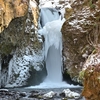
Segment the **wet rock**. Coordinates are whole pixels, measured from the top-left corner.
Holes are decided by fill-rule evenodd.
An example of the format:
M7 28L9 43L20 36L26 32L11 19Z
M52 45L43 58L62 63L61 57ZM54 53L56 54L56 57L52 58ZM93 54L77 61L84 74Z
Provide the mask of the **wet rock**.
M19 92L11 91L6 92L2 91L1 93L0 91L0 100L16 100L20 98Z
M21 91L20 96L23 97L27 96L27 93L26 92L22 92Z
M30 0L27 0L27 3L26 1L25 3L26 0L24 0L24 2L23 2L20 0L11 1L13 0L6 1L2 0L0 2L0 33L6 28L7 28L12 19L16 18L17 17L21 17L25 15L27 13L28 9L28 2Z
M32 91L29 93L40 93L37 91Z
M41 94L37 91L32 91L30 92L31 94L30 93L29 98L38 98Z
M62 100L69 100L66 98L62 98Z
M42 93L38 91L31 91L29 97L30 98L32 98L43 99L43 93L44 95L43 91Z
M63 92L59 94L61 97L65 97L65 93Z

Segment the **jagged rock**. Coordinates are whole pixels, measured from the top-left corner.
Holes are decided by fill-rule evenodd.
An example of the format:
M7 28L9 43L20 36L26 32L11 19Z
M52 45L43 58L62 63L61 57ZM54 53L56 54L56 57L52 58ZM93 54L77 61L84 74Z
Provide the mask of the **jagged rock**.
M95 2L91 4L90 3L89 1L85 0L77 0L79 1L74 0L74 1L71 6L72 6L71 15L69 16L68 17L62 28L63 42L63 59L64 65L63 63L64 68L64 72L65 74L69 74L72 80L78 82L79 82L78 76L79 78L79 73L82 69L82 67L84 63L87 58L92 52L94 49L94 47L88 42L90 41L89 39L90 37L93 41L93 35L95 34L94 29L95 25L99 23L100 21L100 8L97 3L100 1ZM95 8L93 9L92 10L91 6L95 5ZM65 15L65 19L68 13L66 11ZM80 83L82 83L81 81Z
M22 92L21 91L20 96L23 97L27 96L27 93L26 92Z

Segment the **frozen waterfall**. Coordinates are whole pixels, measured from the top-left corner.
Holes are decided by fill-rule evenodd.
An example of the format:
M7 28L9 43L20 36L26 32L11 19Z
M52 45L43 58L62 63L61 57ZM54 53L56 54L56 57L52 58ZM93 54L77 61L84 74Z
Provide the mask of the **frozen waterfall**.
M44 36L45 40L44 45L45 58L47 73L47 78L49 81L56 82L61 82L62 80L62 74L61 70L62 64L62 38L61 29L63 22L61 19L61 15L59 13L56 9L44 8L42 9L41 10L41 24L43 28L40 30L39 31L40 34Z
M61 16L59 12L56 9L52 8L45 8L41 9L41 11L40 22L42 27L39 31L39 34L43 35L45 39L44 44L44 54L46 66L47 72L47 76L43 83L41 83L40 85L34 86L29 87L31 88L56 88L67 87L71 87L74 85L70 85L62 81L62 69L61 71L62 67L62 36L61 29L64 22L64 20L61 20Z
M54 20L58 20L60 17L60 11L59 13L56 9L52 8L43 8L41 9L40 18L40 22L42 27L45 26L46 23L49 22L53 21Z

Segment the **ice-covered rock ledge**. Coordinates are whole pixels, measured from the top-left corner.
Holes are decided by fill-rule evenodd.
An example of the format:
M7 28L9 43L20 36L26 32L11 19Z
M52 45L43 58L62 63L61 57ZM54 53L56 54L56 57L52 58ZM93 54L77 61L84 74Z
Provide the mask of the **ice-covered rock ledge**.
M30 47L27 47L19 51L15 51L17 52L13 55L13 57L10 61L8 68L9 68L7 81L6 86L7 87L18 87L27 85L28 83L27 81L31 75L30 72L31 71L33 71L33 74L35 75L35 72L34 71L41 71L43 68L43 61L44 57L42 52L44 51L39 51L36 53L33 51L35 50ZM34 77L33 75L33 80L32 78L33 82L35 78Z
M1 32L0 37L0 85L3 87L17 87L29 85L34 84L38 84L38 82L35 83L34 80L36 80L36 76L37 77L41 79L37 79L42 81L43 80L39 77L38 76L38 75L43 76L39 74L39 72L42 73L42 69L44 65L43 55L42 41L42 37L36 33L38 32L34 30L37 28L38 12L38 3L34 0L15 0L13 3L11 0L5 1L1 0L0 3L0 17L1 21L0 32ZM33 78L32 75L35 76L32 82L31 78Z

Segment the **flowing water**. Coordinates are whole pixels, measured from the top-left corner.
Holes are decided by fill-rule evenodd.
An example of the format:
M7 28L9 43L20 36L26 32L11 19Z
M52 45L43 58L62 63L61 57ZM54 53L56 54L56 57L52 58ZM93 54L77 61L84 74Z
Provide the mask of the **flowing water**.
M42 83L39 85L28 87L31 88L59 88L68 87L68 88L72 87L76 87L76 86L68 84L68 83L62 81L62 70L61 70L63 66L62 65L62 36L61 29L64 22L64 20L61 20L61 16L57 10L56 9L48 8L44 8L42 9L41 10L41 15L40 22L42 27L39 31L39 34L43 35L45 39L44 46L44 53L46 66L47 72L47 76L43 83Z
M47 75L48 73L47 78L48 79L53 82L61 82L62 80L62 74L61 69L62 63L61 59L60 48L56 49L54 45L51 45L53 46L49 46L51 47L49 48L46 60L46 65L47 71L48 72Z

